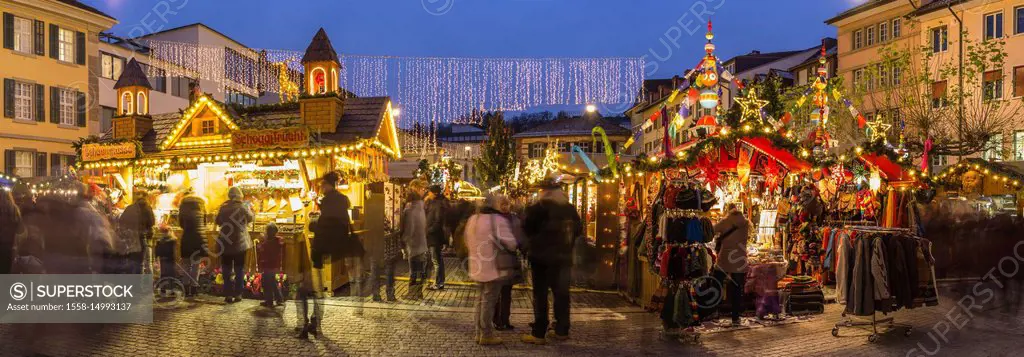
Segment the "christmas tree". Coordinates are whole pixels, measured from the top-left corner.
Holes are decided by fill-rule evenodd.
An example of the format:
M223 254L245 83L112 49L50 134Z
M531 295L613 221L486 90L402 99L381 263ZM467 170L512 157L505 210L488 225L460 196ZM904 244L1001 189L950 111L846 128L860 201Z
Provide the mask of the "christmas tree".
M482 144L481 156L475 160L476 173L477 179L488 186L501 185L507 187L509 182L512 178L516 165L515 146L510 133L506 126L501 111L485 114L488 140Z

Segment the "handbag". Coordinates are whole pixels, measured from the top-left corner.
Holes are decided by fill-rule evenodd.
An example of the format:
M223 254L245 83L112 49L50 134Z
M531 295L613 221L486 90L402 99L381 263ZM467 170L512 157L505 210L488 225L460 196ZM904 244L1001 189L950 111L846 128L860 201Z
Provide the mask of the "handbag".
M517 255L513 252L509 250L503 245L500 242L497 235L495 220L494 215L491 216L492 232L491 236L492 238L492 242L496 245L497 253L495 257L495 261L498 269L503 271L506 270L520 270L522 267L521 263Z

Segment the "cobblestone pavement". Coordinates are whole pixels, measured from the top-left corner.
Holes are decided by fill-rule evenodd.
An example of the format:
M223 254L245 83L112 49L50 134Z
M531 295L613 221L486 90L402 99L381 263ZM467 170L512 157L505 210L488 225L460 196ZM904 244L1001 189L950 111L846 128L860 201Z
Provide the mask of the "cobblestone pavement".
M911 337L904 337L901 329L884 333L878 342L868 343L866 330L842 329L838 338L831 335L831 328L840 317L841 305L829 304L825 314L812 317L807 321L779 326L730 330L702 335L700 345L660 339L658 316L630 307L573 309L572 339L544 346L530 346L517 341L533 317L528 310L516 309L512 315L517 332L500 333L507 343L493 348L474 345L471 309L405 304L356 303L337 299L326 301L325 336L307 341L295 339L292 331L296 323L295 305L290 305L272 312L258 307L256 300L227 305L210 298L191 303L163 304L155 312L153 325L0 325L0 356L44 355L49 356L101 355L106 356L347 356L425 356L446 355L489 356L522 355L557 356L658 356L662 355L733 356L925 356L927 352L952 356L993 356L1016 355L1024 342L1024 324L993 309L970 319L953 305L959 296L950 293L938 307L896 312L897 321L911 324L916 329ZM965 323L962 330L941 321ZM944 331L951 327L943 338L936 331Z

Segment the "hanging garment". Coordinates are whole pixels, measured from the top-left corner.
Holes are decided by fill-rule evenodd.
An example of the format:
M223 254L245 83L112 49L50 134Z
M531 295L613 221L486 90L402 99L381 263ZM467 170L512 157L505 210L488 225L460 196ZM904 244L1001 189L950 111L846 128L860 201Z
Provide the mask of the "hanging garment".
M849 295L846 307L846 313L858 316L866 316L873 315L875 311L874 300L875 300L873 275L871 268L872 246L872 238L866 236L859 239L856 243L856 249Z
M888 273L886 264L885 249L885 238L881 235L875 235L871 241L871 273L874 286L874 299L883 302L882 306L888 305L884 303L890 298L890 290L888 284Z
M844 229L838 238L837 254L838 258L836 264L836 298L838 303L845 303L848 301L849 285L851 281L850 273L852 272L852 268L850 264L853 260L852 233Z
M893 309L898 309L911 306L913 302L911 291L911 286L917 283L909 279L905 250L905 247L914 239L902 236L894 236L888 239L886 246L886 259L888 278L888 285L893 298L892 303Z

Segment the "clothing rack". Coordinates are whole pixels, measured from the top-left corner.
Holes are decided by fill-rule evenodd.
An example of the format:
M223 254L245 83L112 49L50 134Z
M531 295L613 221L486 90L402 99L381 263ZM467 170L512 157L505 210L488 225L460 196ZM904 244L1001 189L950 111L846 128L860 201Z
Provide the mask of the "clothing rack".
M845 311L841 315L843 319L836 323L831 332L834 337L839 337L840 328L871 326L872 332L868 337L868 342L876 342L879 337L878 326L884 324L888 329L903 328L905 337L909 337L912 333L914 327L908 324L897 323L892 316L882 318L878 318L878 311L874 311L871 316L869 321L865 318L859 318L852 316L848 317ZM910 237L917 239L924 239L913 234L911 229L905 228L896 228L872 226L862 226L855 225L842 227L845 229L862 232L887 233L902 233Z

